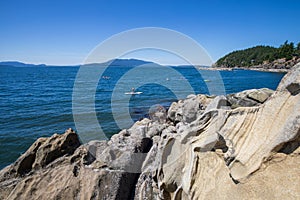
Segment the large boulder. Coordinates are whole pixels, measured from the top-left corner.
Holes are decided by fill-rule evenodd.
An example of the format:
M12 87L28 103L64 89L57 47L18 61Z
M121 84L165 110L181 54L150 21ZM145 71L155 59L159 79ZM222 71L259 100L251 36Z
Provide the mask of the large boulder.
M188 123L194 121L197 117L203 113L207 106L212 100L215 97L204 95L198 94L200 95L189 95L186 99L175 102L172 103L168 111L168 119L175 123L181 122Z
M25 153L21 155L13 165L9 166L9 173L16 176L20 176L24 175L28 173L34 169L39 169L44 167L52 162L57 159L65 155L72 155L76 149L80 146L80 142L78 136L72 129L68 129L63 135L55 134L48 138L40 138L35 142L31 146Z
M225 96L221 95L222 96L218 96L211 101L207 106L204 112L207 112L214 109L230 109L230 104Z
M247 95L247 97L255 101L260 103L264 103L273 93L274 91L271 90L266 88L262 88L262 89L249 92Z
M234 94L231 94L227 95L227 99L230 103L232 108L243 107L248 107L257 106L262 104L272 95L274 91L267 88L263 88L259 89L255 89L247 90Z

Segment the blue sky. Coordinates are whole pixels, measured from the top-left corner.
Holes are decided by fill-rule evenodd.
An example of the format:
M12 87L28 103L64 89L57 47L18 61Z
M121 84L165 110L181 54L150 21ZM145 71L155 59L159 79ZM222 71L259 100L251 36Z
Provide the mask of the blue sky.
M245 48L260 44L278 46L286 40L300 43L300 28L299 23L300 1L296 0L272 0L268 1L258 0L245 1L241 0L203 0L193 1L133 0L129 1L103 0L94 1L74 0L0 0L0 60L16 60L29 63L66 64L80 64L91 50L101 42L114 34L130 29L144 27L160 27L172 29L188 35L204 47L215 61L222 56L234 50ZM136 56L140 58L151 59L151 57L141 53ZM168 61L161 61L161 64L169 64Z

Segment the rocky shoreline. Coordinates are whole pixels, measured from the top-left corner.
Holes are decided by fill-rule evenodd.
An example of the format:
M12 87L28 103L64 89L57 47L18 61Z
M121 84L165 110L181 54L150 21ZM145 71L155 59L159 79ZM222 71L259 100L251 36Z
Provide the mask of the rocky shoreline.
M0 199L144 199L300 199L300 173L299 169L300 161L300 64L291 69L282 80L275 92L266 88L244 91L239 93L222 96L190 95L186 99L174 102L166 113L158 109L150 119L144 119L135 123L132 127L115 135L108 141L91 141L86 144L80 144L78 136L71 128L61 135L55 134L48 138L40 138L14 163L0 171Z
M273 69L269 68L271 69L261 67L253 68L245 68L239 67L241 68L237 68L235 69L248 70L259 71L266 72L270 72L281 73L285 73L289 72L290 69Z
M208 70L232 70L236 69L249 70L261 71L270 72L274 72L285 73L289 72L292 67L298 63L300 63L300 58L298 57L294 57L290 60L286 60L285 58L275 60L271 62L266 61L263 63L259 65L249 66L248 67L236 66L232 68L224 66L218 66L214 65Z
M198 67L199 70L203 70L220 71L225 71L242 70L251 70L256 71L269 72L282 73L286 73L290 71L290 69L280 69L266 68L260 67L262 66L258 66L256 67L236 67L232 68L220 67Z

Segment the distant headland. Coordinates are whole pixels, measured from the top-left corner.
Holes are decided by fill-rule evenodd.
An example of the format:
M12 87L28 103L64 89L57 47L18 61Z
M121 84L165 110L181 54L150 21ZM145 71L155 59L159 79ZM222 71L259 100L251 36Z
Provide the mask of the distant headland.
M279 48L268 46L263 46L261 45L241 50L234 51L226 55L218 60L213 66L216 69L235 69L237 68L242 69L246 69L266 71L273 71L284 72L288 71L296 64L300 62L300 42L295 46L293 42L286 42L278 47Z

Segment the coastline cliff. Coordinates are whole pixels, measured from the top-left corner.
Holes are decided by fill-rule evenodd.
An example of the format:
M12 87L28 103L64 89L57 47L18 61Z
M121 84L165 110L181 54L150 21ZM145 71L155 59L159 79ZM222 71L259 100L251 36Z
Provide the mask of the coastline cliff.
M243 91L239 93L222 96L190 95L186 99L174 102L165 114L161 109L154 113L151 119L144 119L137 122L130 128L112 136L109 141L91 141L86 144L80 144L78 136L73 130L69 129L63 134L55 134L48 138L40 138L14 163L0 171L0 199L137 199L270 199L300 199L299 187L300 183L299 175L300 155L300 64L296 64L284 77L275 92L266 88Z

